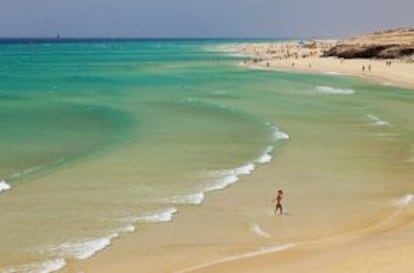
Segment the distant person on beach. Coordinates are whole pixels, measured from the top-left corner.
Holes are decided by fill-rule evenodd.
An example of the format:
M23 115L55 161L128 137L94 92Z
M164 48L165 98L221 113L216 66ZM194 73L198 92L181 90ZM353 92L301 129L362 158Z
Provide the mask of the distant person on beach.
M283 196L283 191L281 190L279 190L276 197L271 201L274 202L276 201L275 212L274 212L276 215L279 210L281 212L278 214L282 215L283 213L283 208L281 203Z

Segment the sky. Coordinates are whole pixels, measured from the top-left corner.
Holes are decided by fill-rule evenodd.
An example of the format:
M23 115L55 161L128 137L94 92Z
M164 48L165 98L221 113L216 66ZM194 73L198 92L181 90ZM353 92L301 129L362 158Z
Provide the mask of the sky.
M342 38L356 34L403 26L414 26L414 0L276 0L0 0L0 37L55 37L58 33L63 37L109 37L166 38L291 38L297 37Z

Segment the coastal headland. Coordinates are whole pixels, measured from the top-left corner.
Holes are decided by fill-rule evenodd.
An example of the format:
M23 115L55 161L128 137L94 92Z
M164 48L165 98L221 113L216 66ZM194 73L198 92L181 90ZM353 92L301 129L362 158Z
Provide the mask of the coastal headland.
M391 85L410 88L414 86L414 28L400 28L396 29L378 32L353 37L343 40L314 40L293 42L259 43L247 43L234 45L232 49L249 57L241 65L258 69L269 69L307 73L320 73L336 75L347 75L367 78L384 85Z

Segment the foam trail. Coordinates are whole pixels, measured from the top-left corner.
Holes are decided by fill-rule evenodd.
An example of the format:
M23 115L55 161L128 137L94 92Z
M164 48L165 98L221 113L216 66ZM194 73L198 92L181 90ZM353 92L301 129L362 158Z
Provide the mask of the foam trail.
M259 159L258 157L257 162L263 164L268 163L272 160L272 156L268 154L263 154Z
M256 167L254 163L249 163L247 164L233 169L214 171L209 171L208 174L210 176L217 177L217 178L207 185L204 191L207 192L219 190L221 190L227 187L232 184L236 183L239 179L239 176L243 175L247 175L251 174Z
M252 163L250 163L243 166L237 168L229 171L234 172L235 175L246 175L251 174L251 172L255 169L255 165Z
M274 146L269 146L257 160L256 158L256 162L262 164L269 163L272 159L272 158L271 154L274 148L272 147Z
M255 223L251 223L251 229L256 235L260 237L269 238L270 236L270 235L262 230L259 225Z
M207 263L191 267L181 270L174 272L175 273L184 273L193 271L223 263L239 260L244 259L250 258L262 255L267 254L284 251L295 246L295 244L291 243L292 244L288 244L277 246L263 248L256 251L243 254L236 256L232 256L214 261Z
M79 260L84 260L89 258L96 254L97 252L101 251L110 245L113 239L119 237L119 233L114 233L109 236L101 238L93 239L87 241L81 242L75 242L65 243L58 247L50 250L55 251L63 256L69 256Z
M395 201L394 202L397 207L397 210L392 213L391 215L382 222L377 225L379 227L380 227L387 224L400 214L411 202L414 198L414 195L412 194L406 194L401 198Z
M116 231L116 234L121 233L130 233L135 232L136 229L134 225L130 224L126 226L121 228Z
M248 164L237 167L233 169L229 169L213 171L208 171L207 174L208 176L217 177L233 176L246 175L251 174L251 172L255 169L255 165L252 163L248 163Z
M329 72L325 72L321 74L332 75L336 76L340 75L344 75L342 73L334 71L327 71Z
M315 89L317 93L331 95L351 95L355 93L355 91L351 89L345 89L335 88L327 86L317 86Z
M58 259L47 261L42 264L37 272L40 273L48 273L57 271L61 269L66 266L66 263L64 259L60 258Z
M34 263L10 268L3 272L4 273L50 273L55 272L61 269L66 266L66 263L64 259L60 258L58 259L46 261L42 263Z
M9 178L16 178L32 173L37 171L41 169L41 167L39 166L37 167L35 167L24 170L22 172L16 173L10 176Z
M120 219L120 221L132 223L150 223L167 222L171 221L173 217L173 215L177 213L177 209L175 208L168 208L168 209L150 214L141 215L137 216L133 216L127 217Z
M202 192L198 192L200 193L188 194L190 195L176 196L172 197L163 199L162 202L164 203L183 204L189 204L198 205L202 203L205 197L205 194Z
M0 193L6 191L10 190L11 188L11 186L4 180L0 180Z
M408 206L413 200L414 199L414 195L412 194L408 194L406 195L400 199L396 201L396 205L400 208L404 208Z
M372 114L368 114L367 116L372 122L371 124L375 126L388 126L391 125L387 122L382 120L376 116Z
M272 136L274 141L285 140L289 139L291 137L288 134L280 130L278 127L274 126L270 126L270 127L272 131Z
M221 190L227 187L232 184L236 183L239 179L236 175L231 175L218 179L208 185L205 190L207 192L212 191Z

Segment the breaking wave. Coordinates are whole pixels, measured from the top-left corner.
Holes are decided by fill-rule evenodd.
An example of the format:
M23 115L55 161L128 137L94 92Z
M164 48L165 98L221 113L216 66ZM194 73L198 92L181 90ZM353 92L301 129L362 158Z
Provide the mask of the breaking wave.
M351 95L355 93L355 91L351 89L345 89L335 88L327 86L317 86L315 89L317 93L321 94L340 95Z
M383 120L382 120L376 116L372 114L368 114L367 116L369 120L370 120L372 125L377 126L386 126L390 125L389 123Z
M0 193L6 191L10 190L11 188L11 186L4 180L0 180Z
M189 204L198 205L202 203L205 197L205 195L203 192L199 192L197 193L179 196L169 197L171 198L166 198L162 199L162 203L179 204Z
M151 223L168 222L172 220L173 216L177 213L177 209L175 208L170 208L156 212L146 214L130 216L119 219L121 221L131 223Z
M60 258L59 259L49 260L42 263L33 263L25 265L17 266L7 269L3 272L6 273L51 273L59 270L66 266L66 263L64 259Z

